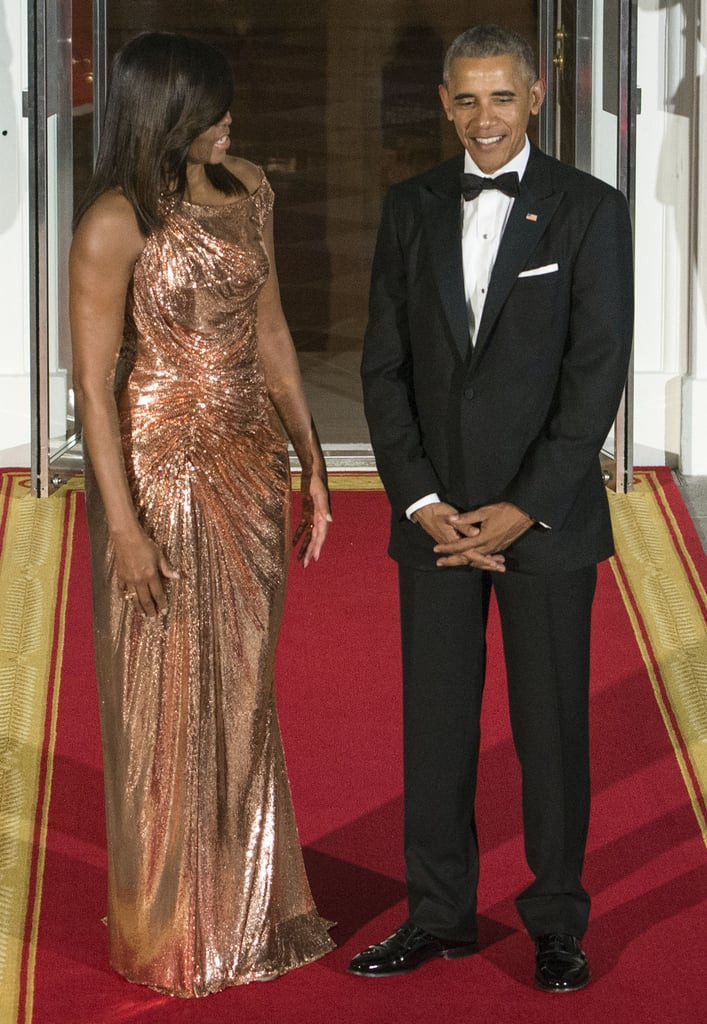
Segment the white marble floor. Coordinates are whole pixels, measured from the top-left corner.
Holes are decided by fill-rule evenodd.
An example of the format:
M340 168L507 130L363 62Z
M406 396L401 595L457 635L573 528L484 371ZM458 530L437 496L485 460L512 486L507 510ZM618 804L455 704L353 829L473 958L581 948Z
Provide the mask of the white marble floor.
M299 352L299 359L308 400L325 453L329 470L374 470L375 464L371 450L369 436L364 414L359 371L360 353L357 349L337 352Z

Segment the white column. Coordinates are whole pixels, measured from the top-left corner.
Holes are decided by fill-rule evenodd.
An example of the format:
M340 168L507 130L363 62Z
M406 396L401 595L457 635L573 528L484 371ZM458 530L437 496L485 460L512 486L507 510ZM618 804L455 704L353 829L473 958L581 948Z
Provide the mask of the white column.
M2 296L2 318L0 326L0 465L29 465L30 409L28 186L27 120L22 117L22 91L27 88L26 38L27 18L26 0L0 0L0 276Z
M693 244L691 250L690 327L687 372L683 382L683 402L681 470L688 475L707 475L707 0L701 0L701 40L696 34L694 128L693 138L695 146L693 199Z

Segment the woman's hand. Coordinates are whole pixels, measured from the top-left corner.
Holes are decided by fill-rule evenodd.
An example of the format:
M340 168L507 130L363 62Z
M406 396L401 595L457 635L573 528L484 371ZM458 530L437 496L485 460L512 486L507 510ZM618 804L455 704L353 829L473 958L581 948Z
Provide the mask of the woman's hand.
M301 480L301 515L293 539L293 548L302 540L297 556L306 568L312 559L318 561L332 519L330 511L328 488L324 480L317 476L313 476L303 473Z
M116 558L116 574L118 585L126 600L130 600L147 617L154 617L166 613L168 602L163 583L167 579L179 579L179 573L173 569L163 552L158 547L142 530L113 538Z

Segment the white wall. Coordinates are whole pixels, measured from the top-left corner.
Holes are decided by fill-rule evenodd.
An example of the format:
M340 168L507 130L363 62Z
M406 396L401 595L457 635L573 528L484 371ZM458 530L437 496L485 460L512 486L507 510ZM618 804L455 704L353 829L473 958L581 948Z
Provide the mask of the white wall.
M29 465L30 419L29 358L28 203L27 122L22 116L22 94L27 82L26 51L26 33L27 15L26 0L0 0L0 275L2 299L2 319L0 325L0 465Z

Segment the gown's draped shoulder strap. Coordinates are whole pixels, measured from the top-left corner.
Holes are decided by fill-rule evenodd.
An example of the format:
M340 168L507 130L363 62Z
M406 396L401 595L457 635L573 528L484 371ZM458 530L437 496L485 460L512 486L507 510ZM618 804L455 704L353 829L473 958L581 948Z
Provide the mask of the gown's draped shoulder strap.
M274 192L267 178L263 169L259 168L261 175L261 179L260 183L252 195L258 220L258 226L262 229L266 221L274 206Z

